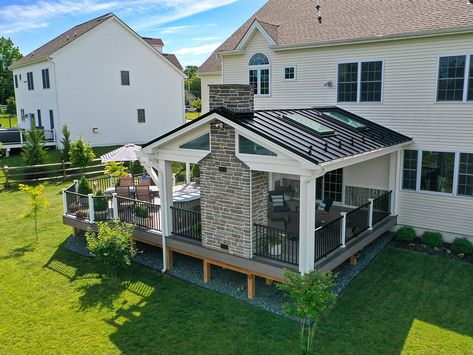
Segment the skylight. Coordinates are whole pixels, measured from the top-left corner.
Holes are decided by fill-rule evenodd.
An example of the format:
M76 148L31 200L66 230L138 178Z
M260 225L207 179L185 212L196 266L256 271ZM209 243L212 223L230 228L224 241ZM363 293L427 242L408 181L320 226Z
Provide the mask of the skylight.
M332 118L349 126L357 130L362 130L366 128L367 127L363 124L357 121L351 117L341 112L335 111L323 111L324 114Z
M206 151L210 150L210 137L209 133L207 133L190 141L179 146L179 148L184 149L204 150Z
M323 135L333 134L334 130L324 125L319 123L316 121L297 113L286 113L285 116L293 121L294 121L304 126L317 132L318 134Z

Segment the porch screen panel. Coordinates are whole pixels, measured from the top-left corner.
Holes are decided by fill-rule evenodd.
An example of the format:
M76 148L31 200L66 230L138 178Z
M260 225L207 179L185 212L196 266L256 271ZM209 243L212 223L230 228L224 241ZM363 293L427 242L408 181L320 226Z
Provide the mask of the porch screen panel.
M469 196L473 196L473 153L461 153L460 156L459 172L458 179L458 195Z
M417 168L418 150L405 150L404 153L403 165L403 169L402 188L409 190L416 190L417 178Z
M421 186L421 190L430 191L450 193L452 192L454 171L455 153L424 151L423 151L422 156Z
M344 64L339 64L338 69L338 102L357 102L358 73L358 63L346 63Z

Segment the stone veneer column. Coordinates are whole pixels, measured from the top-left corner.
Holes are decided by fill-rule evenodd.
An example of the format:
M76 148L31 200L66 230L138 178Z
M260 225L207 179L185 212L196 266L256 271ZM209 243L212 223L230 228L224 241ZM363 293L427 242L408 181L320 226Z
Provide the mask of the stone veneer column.
M253 172L235 156L235 130L231 127L225 125L223 129L216 128L214 122L211 126L211 153L200 162L201 182L202 246L247 258L251 258L253 254L253 248L251 231L253 223L267 224L267 174L262 172Z

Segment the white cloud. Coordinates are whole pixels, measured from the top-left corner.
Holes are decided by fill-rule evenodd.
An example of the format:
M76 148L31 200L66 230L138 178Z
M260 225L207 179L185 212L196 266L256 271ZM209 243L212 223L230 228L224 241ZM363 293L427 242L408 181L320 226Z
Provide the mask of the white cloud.
M207 44L199 46L182 48L175 51L173 52L177 55L194 55L209 54L213 52L218 46L220 46L221 42L214 42L216 43Z
M171 26L167 27L159 28L156 30L161 34L173 34L181 31L187 29L191 28L194 26L183 25L181 26Z
M200 37L190 39L193 41L212 41L220 39L220 37L216 36L210 36L208 37Z

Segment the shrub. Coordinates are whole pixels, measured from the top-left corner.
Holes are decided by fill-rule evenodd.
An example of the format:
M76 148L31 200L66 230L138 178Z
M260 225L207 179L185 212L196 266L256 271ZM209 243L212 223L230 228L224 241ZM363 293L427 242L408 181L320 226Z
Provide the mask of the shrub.
M91 193L92 193L92 189L90 188L89 183L86 177L84 176L83 176L80 181L78 187L78 193L83 195L87 195Z
M95 155L91 147L86 143L84 141L80 136L79 138L71 143L70 152L70 160L72 167L76 167L81 169L81 173L83 176L83 169L87 166L92 162L95 157Z
M284 305L284 311L287 315L297 317L300 323L301 331L300 335L301 345L304 344L305 350L303 353L309 353L315 330L315 324L311 323L316 321L326 312L327 308L333 305L336 299L336 295L331 290L334 285L334 276L331 272L323 273L318 271L314 271L302 275L286 270L284 272L284 282L278 286L286 295L291 302Z
M136 161L129 162L129 164L128 168L131 174L134 175L139 175L144 173L145 171L144 167L141 164L139 160L134 160Z
M107 200L104 196L102 191L99 190L94 198L94 211L99 212L106 211L108 208L108 204Z
M136 253L131 238L133 229L132 225L120 222L116 223L99 222L97 225L97 231L90 230L86 233L87 247L91 254L95 256L105 267L108 274L114 275L117 270L130 264L131 263L131 259Z
M69 130L67 125L63 125L61 130L63 138L61 140L62 149L61 150L61 159L64 161L69 161L70 157L71 136L71 132Z
M200 169L198 164L194 164L192 167L192 168L191 172L193 177L195 178L199 178L200 176Z
M148 218L149 216L149 211L148 207L141 205L138 204L134 206L134 212L135 216L142 218Z
M443 245L443 238L442 234L438 232L427 231L423 233L421 237L422 243L432 248L441 248Z
M396 240L406 242L413 242L416 237L416 233L415 231L412 227L408 226L404 226L397 230L395 234Z
M473 253L473 244L466 238L455 238L455 239L451 246L451 250L456 254L458 255L462 254L464 255L468 254Z
M25 133L25 141L24 145L22 149L21 156L25 164L30 165L35 165L44 164L47 158L47 152L45 148L44 137L44 131L33 128Z
M124 163L120 162L115 162L111 161L113 162L109 162L105 168L104 173L106 175L112 176L116 178L124 177L129 175L128 174L127 167L122 164Z

